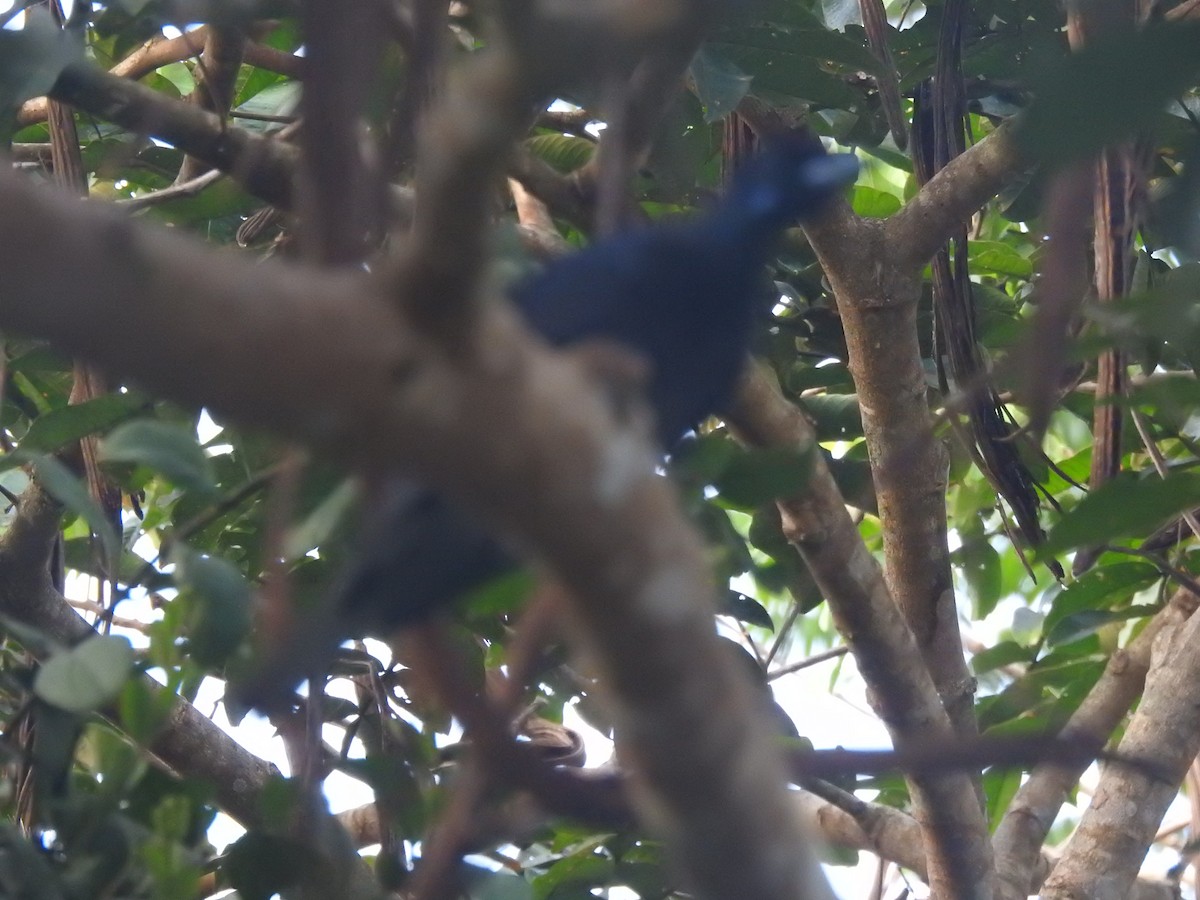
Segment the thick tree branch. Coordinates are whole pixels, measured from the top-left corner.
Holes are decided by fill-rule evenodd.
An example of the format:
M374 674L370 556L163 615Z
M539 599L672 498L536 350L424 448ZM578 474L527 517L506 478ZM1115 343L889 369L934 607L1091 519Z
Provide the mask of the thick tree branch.
M615 712L623 755L636 772L637 805L658 834L668 839L691 884L706 897L830 897L782 785L785 779L777 748L711 628L712 590L702 546L680 516L672 488L655 473L651 448L614 424L608 405L568 358L542 350L495 304L484 304L476 353L452 359L419 340L361 272L338 275L223 255L20 183L11 174L0 174L0 200L8 213L0 223L0 327L42 336L176 400L207 405L236 420L311 444L360 469L389 469L401 462L533 551L570 590L580 640L600 662L618 702ZM128 353L120 337L135 331L142 341L138 354Z
M810 452L813 467L804 493L779 502L786 535L800 552L831 608L838 628L851 649L870 691L869 697L900 751L916 743L953 742L954 730L910 632L892 600L877 563L865 547L831 475L817 451L814 430L801 412L786 401L760 371L754 369L741 386L738 402L728 419L741 437L753 446L780 446ZM908 778L918 821L922 826L931 882L938 896L988 897L991 857L989 842L977 796L968 775L923 773ZM953 615L953 606L942 614Z
M214 26L207 26L203 53L198 64L195 88L188 100L199 107L215 114L224 122L230 111L235 94L236 82L243 59L247 42L243 30L236 26ZM209 168L193 157L186 155L175 180L176 185L187 183L205 172Z
M1053 900L1080 897L1127 897L1164 815L1200 747L1200 705L1194 700L1200 681L1200 616L1193 615L1182 625L1161 631L1155 638L1144 694L1118 747L1123 758L1142 761L1145 766L1111 765L1104 767L1098 787L1064 853L1042 889L1041 896Z
M888 259L901 268L923 267L939 248L990 199L1011 182L1029 165L1015 136L1016 122L1008 122L952 160L941 170L900 210L885 221L883 243L888 251Z
M109 70L109 74L135 81L165 65L187 59L200 53L207 39L208 25L169 39L162 39L149 42L117 63ZM294 78L302 78L305 58L250 41L245 48L244 61L248 64ZM25 127L45 120L47 116L47 97L33 98L22 105L17 116L17 127Z
M112 122L132 132L159 138L208 165L228 173L253 194L285 210L292 206L292 178L296 162L296 150L289 145L259 137L241 129L225 126L221 118L196 106L173 100L137 83L112 75L88 64L74 63L65 68L51 92L52 98Z
M806 229L833 287L841 315L870 456L877 502L883 524L887 582L892 595L911 628L953 722L963 737L975 734L972 700L974 683L965 665L955 610L947 543L945 493L949 466L945 448L933 432L917 330L917 304L921 288L920 268L895 264L886 224L854 218L847 209ZM861 266L862 258L879 260L875 266Z
M1038 885L1031 868L1062 805L1070 796L1086 766L1082 760L1074 764L1065 761L1039 766L1017 792L994 834L993 843L997 864L1001 900L1024 900ZM1097 746L1113 733L1142 692L1155 640L1161 632L1178 628L1195 610L1198 600L1186 590L1175 592L1169 602L1126 647L1112 654L1102 676L1059 734L1063 740L1077 739Z

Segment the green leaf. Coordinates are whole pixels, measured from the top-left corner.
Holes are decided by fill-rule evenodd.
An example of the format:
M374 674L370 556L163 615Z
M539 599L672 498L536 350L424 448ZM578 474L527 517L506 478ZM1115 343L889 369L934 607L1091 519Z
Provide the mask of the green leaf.
M826 63L836 63L848 70L861 71L877 74L881 71L880 63L864 43L828 26L801 3L790 2L785 4L777 4L767 23L721 32L720 39L739 46L758 47Z
M742 43L732 44L715 41L710 45L729 58L732 63L753 76L756 91L768 90L835 109L853 108L861 102L861 97L841 79L824 70L817 61L780 48L771 49Z
M595 151L596 143L576 135L558 134L541 134L529 138L525 143L526 147L536 156L560 172L568 173L580 168L590 160Z
M1108 624L1151 615L1158 610L1153 606L1132 606L1119 610L1083 610L1064 617L1047 634L1045 642L1047 647L1055 647L1074 642L1095 633Z
M177 425L160 421L143 419L127 423L114 430L101 444L100 453L102 461L143 465L160 473L175 485L206 495L216 495L217 488L209 461L193 433Z
M777 498L797 493L807 485L811 473L812 459L811 451L797 451L785 448L753 449L732 459L713 483L724 501L732 506L745 509L754 509Z
M196 86L194 77L190 69L184 63L176 62L161 67L156 70L158 74L167 80L177 89L181 96L186 96L192 93Z
M1072 548L1108 543L1116 538L1146 534L1171 516L1200 505L1200 472L1174 473L1164 480L1152 475L1143 480L1130 475L1122 475L1092 491L1054 526L1038 556L1043 559Z
M854 212L860 216L868 218L885 218L897 212L903 206L900 198L891 193L865 185L854 185L851 203Z
M1008 244L997 241L968 241L968 253L972 274L982 274L986 273L1015 278L1029 278L1033 272L1032 262L1020 254Z
M111 564L120 556L119 538L103 510L90 494L84 482L53 456L40 456L33 459L33 467L36 479L49 494L70 510L83 518L100 543L105 560Z
M537 583L536 578L532 571L522 568L498 576L469 591L460 602L461 606L469 611L472 616L483 616L493 618L498 615L510 613L520 608L521 604L531 595Z
M238 111L254 115L267 116L290 116L297 110L300 101L301 87L300 83L295 81L285 81L265 88L257 93L238 107Z
M21 441L21 447L26 450L47 453L53 451L93 433L111 428L145 406L144 400L131 394L111 393L77 404L62 407L35 419Z
M670 464L673 474L682 480L705 484L710 484L722 473L739 454L740 448L735 442L727 437L715 434L709 434L691 438L683 438L671 453Z
M251 627L251 589L240 570L224 559L196 553L181 548L172 551L172 559L177 562L177 579L181 587L198 602L189 633L189 648L196 661L205 666L219 666L240 647Z
M241 900L268 900L277 893L301 882L312 869L313 862L311 849L292 839L258 832L248 832L231 845L225 854L224 869L230 883L237 891Z
M1141 561L1129 561L1102 565L1092 569L1067 587L1060 589L1054 597L1042 627L1044 632L1052 632L1063 619L1079 612L1100 609L1108 609L1127 601L1139 591L1151 586L1162 577L1157 568L1149 563Z
M614 863L611 859L592 852L581 852L566 857L554 863L545 874L535 877L532 882L536 897L540 900L550 900L561 897L573 896L579 892L566 893L573 888L577 888L583 892L580 896L586 896L592 888L604 885L609 881L614 869Z
M75 713L84 713L98 709L115 699L133 670L134 652L127 638L109 635L97 635L86 640L77 646L53 656L40 668L34 682L34 692L44 701L60 709Z
M975 654L971 660L971 669L977 676L1017 662L1028 662L1032 655L1030 649L1015 641L1008 640Z
M534 890L531 884L523 878L507 873L490 873L478 880L472 887L469 893L470 900L532 900L535 896Z
M987 800L987 816L990 830L994 830L1000 822L1023 780L1023 772L1017 767L1002 767L989 770L983 774L984 793Z
M961 566L975 603L975 616L981 618L986 616L994 610L1001 597L1002 569L1000 555L985 538L980 537L966 543L952 555Z
M813 421L816 430L818 441L848 440L863 436L863 426L857 394L815 394L802 397L797 401Z
M854 458L847 455L837 459L827 456L826 463L843 497L849 505L878 516L878 505L874 490L873 474L868 460Z
M1089 156L1105 146L1152 124L1161 114L1162 105L1193 82L1200 69L1200 25L1193 23L1154 23L1141 30L1102 39L1048 67L1032 81L1036 98L1023 122L1018 136L1031 154L1047 163L1059 164Z
M704 119L708 124L717 121L731 113L748 93L753 79L725 57L706 44L696 54L691 63L690 72L695 85L697 95L705 110Z

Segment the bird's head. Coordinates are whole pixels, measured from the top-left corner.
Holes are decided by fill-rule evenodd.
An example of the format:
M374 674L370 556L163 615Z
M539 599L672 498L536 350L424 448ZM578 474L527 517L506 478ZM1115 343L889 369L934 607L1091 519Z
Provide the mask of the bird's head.
M729 201L742 207L745 212L767 225L779 226L811 217L819 213L830 199L857 177L859 165L855 156L848 154L827 154L817 140L802 140L797 137L777 139L764 144L762 150L739 169L730 188Z

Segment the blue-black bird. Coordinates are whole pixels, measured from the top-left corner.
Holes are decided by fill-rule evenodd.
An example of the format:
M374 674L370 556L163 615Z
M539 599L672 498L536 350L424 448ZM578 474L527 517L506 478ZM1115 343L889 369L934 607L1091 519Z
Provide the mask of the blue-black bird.
M599 338L616 343L640 355L649 365L648 401L656 417L658 437L664 450L728 400L742 368L756 321L764 317L772 299L764 278L765 265L784 228L817 213L858 174L858 162L851 154L826 155L819 142L785 139L768 145L738 170L721 200L701 216L657 223L598 240L585 249L550 263L539 273L517 285L510 295L530 326L553 344L563 346ZM342 580L328 611L288 651L292 662L318 669L341 640L364 634L382 634L417 621L514 565L502 546L439 495L414 483L397 481L387 487L368 526L366 550ZM287 689L303 676L290 665L293 675Z

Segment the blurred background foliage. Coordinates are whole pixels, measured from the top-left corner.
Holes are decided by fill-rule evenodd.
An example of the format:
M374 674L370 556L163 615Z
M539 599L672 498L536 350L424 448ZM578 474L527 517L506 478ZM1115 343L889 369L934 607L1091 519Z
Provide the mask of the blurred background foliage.
M61 534L69 594L91 620L109 603L112 635L54 655L38 668L25 651L45 638L9 622L0 671L0 715L6 726L0 894L33 898L192 897L234 888L245 898L267 897L305 876L305 853L285 836L289 783L281 777L257 828L219 853L206 836L215 812L212 788L161 772L139 748L166 714L167 702L134 675L146 671L188 700L248 656L252 596L274 565L285 567L297 603L323 596L352 553L360 490L332 463L305 459L268 437L142 395L133 387L70 405L72 363L41 343L8 336L4 342L0 486L19 494L32 468L69 511ZM1039 453L1022 451L1046 498L1042 519L1053 555L1099 545L1104 551L1092 569L1061 584L1031 555L1026 566L1009 538L996 492L939 417L952 453L948 509L960 604L981 686L978 713L988 733L1020 731L1064 719L1091 687L1117 643L1200 570L1200 558L1180 515L1200 506L1200 315L1200 202L1195 155L1200 135L1196 31L1149 29L1133 44L1105 46L1068 61L1064 13L1056 3L980 0L968 6L961 52L972 138L979 141L1013 116L1024 117L1023 139L1043 166L984 207L970 224L967 246L979 341L1007 397L1006 355L1029 326L1042 242L1040 217L1048 169L1136 131L1152 146L1149 214L1137 238L1133 292L1112 306L1087 305L1073 350L1076 362ZM653 152L636 177L637 196L649 217L693 209L719 187L728 117L748 96L861 154L865 169L850 199L857 214L881 219L900 209L917 191L911 159L890 134L857 4L840 0L774 0L716 30L692 63L689 86L661 120ZM674 452L668 465L730 591L721 626L750 667L768 673L840 644L814 582L780 533L774 498L804 488L804 460L796 454L743 450L716 420ZM454 728L409 674L373 644L348 648L333 674L360 676L358 690L338 690L321 703L328 765L371 787L390 819L377 867L387 883L402 884L416 843L441 805ZM855 392L837 310L813 254L797 232L771 267L779 299L757 345L788 397L808 414L869 549L881 553L881 536ZM570 899L622 884L644 898L674 895L657 846L635 831L555 821L478 870L473 896ZM77 126L90 195L128 202L172 186L183 160L180 151L80 113ZM188 4L118 0L93 7L81 32L86 56L108 68L189 15ZM1132 388L1116 402L1127 421L1120 478L1088 494L1095 384L1090 359L1112 345L1128 353ZM192 196L146 206L134 214L226 246L263 204L226 179ZM504 637L529 587L520 579L491 585L456 614L463 652L473 657L478 677L506 662ZM941 6L906 0L889 4L887 34L905 107L935 66ZM530 132L524 147L561 174L576 171L592 158L600 119L588 114L599 98L581 89L550 108L573 113L577 128L546 117ZM245 63L237 71L231 126L269 134L293 120L301 89L296 79ZM539 676L537 716L559 724L568 705L603 734L610 729L582 674L561 656ZM73 471L54 459L87 435L99 435L103 468L125 497L119 534ZM8 31L0 49L0 96L10 108L38 89L42 49ZM254 42L288 55L303 43L291 3L254 10ZM197 87L199 62L192 56L160 66L140 81L164 96L186 99ZM48 126L40 123L10 131L14 162L35 175L48 167ZM390 99L405 83L406 54L394 47L376 86L373 127L385 128ZM486 43L472 6L455 4L450 21L457 55L471 54ZM290 222L282 216L238 253L289 254ZM921 308L932 404L939 408L928 280ZM1013 772L986 779L989 803L999 813L1014 788ZM855 785L902 806L903 782L884 777ZM292 481L285 525L276 522L272 485L286 469ZM1162 479L1130 418L1136 411L1166 464ZM512 239L501 262L513 271L532 265ZM851 674L836 660L827 664L831 691ZM567 241L583 243L577 222L558 222ZM371 667L384 690L363 691L360 677ZM32 811L21 806L29 778L40 801ZM30 720L37 736L28 748L15 739ZM196 4L215 19L236 4Z

